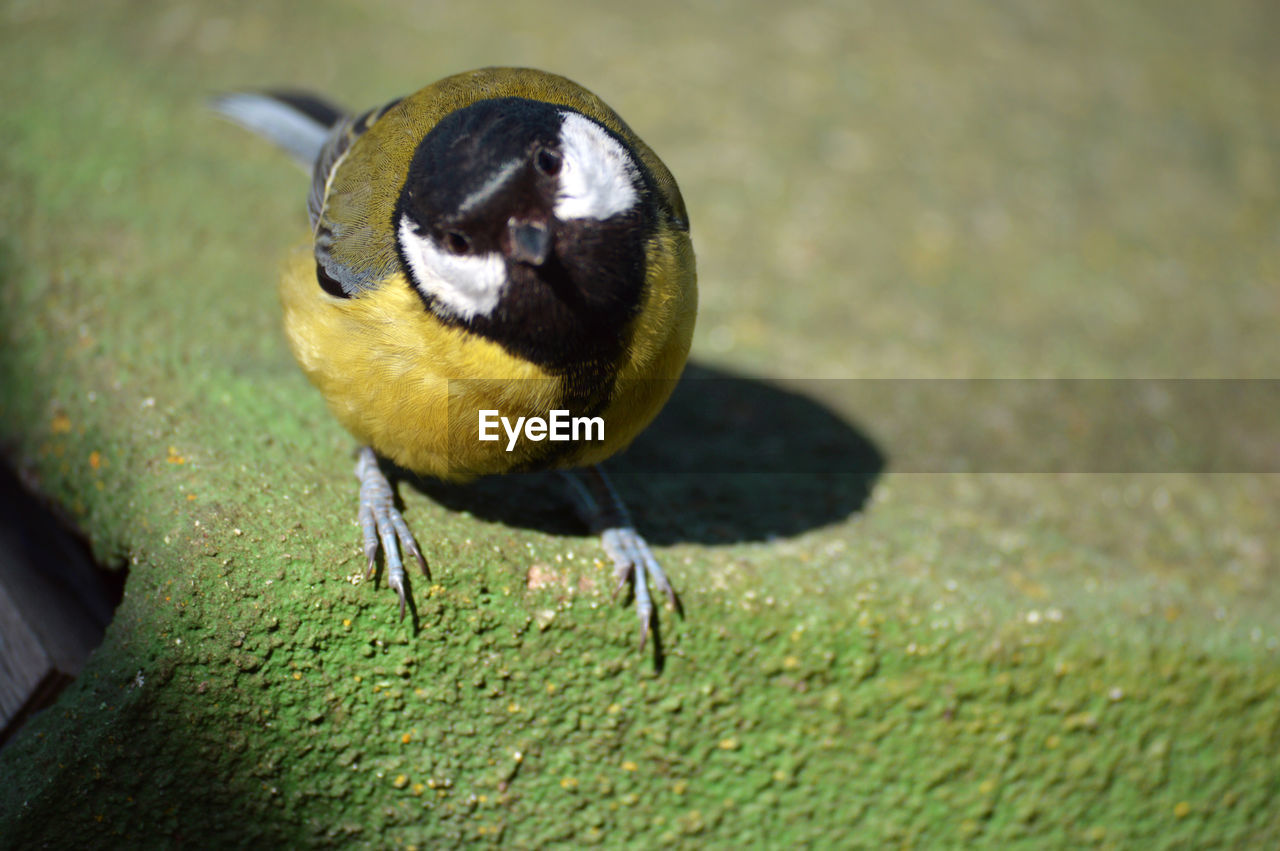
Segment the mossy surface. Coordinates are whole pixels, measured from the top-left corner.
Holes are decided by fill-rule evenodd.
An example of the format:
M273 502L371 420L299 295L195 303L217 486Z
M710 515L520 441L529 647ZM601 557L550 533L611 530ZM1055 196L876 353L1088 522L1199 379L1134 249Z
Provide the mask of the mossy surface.
M601 4L224 4L10 3L3 6L0 147L0 436L7 460L74 519L103 563L129 564L125 601L83 676L0 753L0 837L14 847L131 845L431 847L481 839L509 844L936 846L1269 847L1280 841L1280 490L1273 430L1235 435L1274 462L1254 474L1034 472L1041 432L1010 430L1003 438L1030 472L903 471L900 436L934 417L927 393L906 406L867 407L853 377L1270 378L1279 372L1280 69L1272 43L1278 22L1269 3L1052 4L1032 10L975 4L608 7ZM400 624L390 590L361 581L351 444L293 364L279 333L273 278L304 229L305 178L281 156L207 113L203 98L217 90L287 83L367 106L459 69L494 63L546 66L596 89L665 158L689 201L704 293L694 358L719 395L683 394L619 467L618 483L682 592L686 618L662 613L661 658L638 652L635 616L612 592L598 544L577 531L554 484L526 478L463 489L402 482L405 512L432 565L432 580L414 579L414 618ZM860 460L813 474L831 445ZM765 378L825 379L802 394Z

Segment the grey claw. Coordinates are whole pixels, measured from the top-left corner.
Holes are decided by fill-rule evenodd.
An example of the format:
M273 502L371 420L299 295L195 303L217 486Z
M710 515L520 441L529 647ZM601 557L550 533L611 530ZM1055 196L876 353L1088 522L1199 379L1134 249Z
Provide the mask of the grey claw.
M612 594L614 600L630 581L635 593L635 609L641 623L641 646L642 651L654 626L655 613L650 590L650 582L665 595L671 606L679 614L683 614L674 589L648 545L633 527L628 513L602 470L596 466L564 475L582 517L593 530L600 533L603 549L613 564L617 583Z
M405 617L407 606L406 579L401 552L411 554L421 567L425 575L430 578L427 563L403 518L394 503L394 495L389 482L379 469L376 456L371 448L365 447L360 450L355 473L360 482L360 506L358 516L361 529L364 553L368 562L366 578L373 578L376 574L376 559L379 549L383 553L388 586L395 590L399 599L401 621Z
M615 574L618 581L611 595L611 601L615 601L622 590L628 583L632 574L632 570L629 566L627 569L619 571Z
M404 620L406 613L406 605L407 607L406 595L403 583L398 577L389 579L389 584L397 593L399 600L400 621Z

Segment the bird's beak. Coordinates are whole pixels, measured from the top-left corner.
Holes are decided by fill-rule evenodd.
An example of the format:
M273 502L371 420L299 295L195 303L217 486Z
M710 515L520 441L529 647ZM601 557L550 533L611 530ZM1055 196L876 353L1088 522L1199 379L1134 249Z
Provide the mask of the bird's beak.
M552 233L546 221L528 220L521 220L513 217L508 223L509 248L508 253L516 261L536 266L543 265L550 253L552 242Z

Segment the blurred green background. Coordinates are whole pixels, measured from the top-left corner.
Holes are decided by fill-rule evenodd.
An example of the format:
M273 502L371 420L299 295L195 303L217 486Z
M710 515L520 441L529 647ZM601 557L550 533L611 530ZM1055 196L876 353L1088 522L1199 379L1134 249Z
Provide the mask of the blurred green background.
M510 844L936 846L1265 847L1280 842L1280 536L1278 475L923 473L895 471L895 436L943 416L928 405L869 407L830 381L813 401L769 390L765 378L1274 378L1280 371L1280 13L1271 2L825 3L76 3L48 0L0 5L0 443L9 462L82 528L101 562L130 566L125 603L84 675L0 754L0 833L16 844L437 846L479 840ZM663 660L637 653L633 612L610 602L597 544L564 519L559 493L536 482L488 483L466 494L402 485L407 517L433 564L433 583L417 581L418 626L397 623L390 591L361 584L350 443L293 364L280 334L273 285L286 251L305 237L305 178L281 155L206 111L207 95L240 87L307 86L359 109L486 63L532 65L567 75L603 96L664 159L684 189L698 252L702 300L693 356L703 374L764 399L720 435L691 434L702 413L688 401L644 440L690 464L710 442L734 447L771 428L798 446L831 417L888 466L877 476L680 476L623 460L623 491L682 592L687 619L663 612ZM1005 434L1021 458L1036 458L1040 433ZM1274 457L1275 431L1247 434Z

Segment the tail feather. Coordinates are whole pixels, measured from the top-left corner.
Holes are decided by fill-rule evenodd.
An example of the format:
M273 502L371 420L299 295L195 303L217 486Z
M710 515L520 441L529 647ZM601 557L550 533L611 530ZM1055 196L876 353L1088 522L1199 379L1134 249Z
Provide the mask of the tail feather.
M211 104L213 109L231 121L269 140L287 152L306 169L310 170L318 159L334 125L343 118L344 113L332 104L312 95L289 92L237 92L215 97Z

